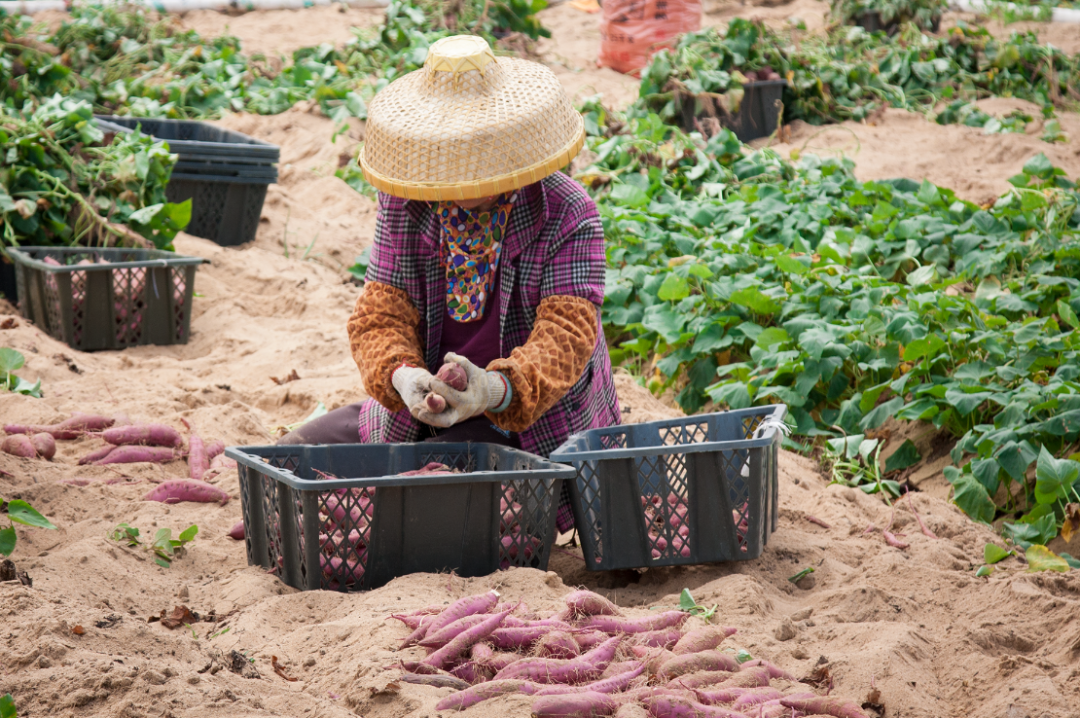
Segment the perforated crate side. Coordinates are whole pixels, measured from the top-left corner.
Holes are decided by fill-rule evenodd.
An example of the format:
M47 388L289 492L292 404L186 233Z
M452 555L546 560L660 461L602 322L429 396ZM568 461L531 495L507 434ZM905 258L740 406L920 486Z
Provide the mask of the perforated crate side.
M252 183L183 179L173 178L167 187L166 194L170 202L192 201L192 217L185 232L213 241L222 246L234 246L255 240L267 189L266 182Z
M588 570L600 570L688 564L756 558L776 526L778 437L767 445L752 445L755 432L767 417L782 418L784 407L762 408L588 431L574 437L552 455L553 460L572 463L579 471L572 485L573 510ZM725 442L722 448L690 447L707 442ZM685 452L659 449L686 445ZM589 459L574 460L574 455L589 452ZM618 527L605 535L604 527Z

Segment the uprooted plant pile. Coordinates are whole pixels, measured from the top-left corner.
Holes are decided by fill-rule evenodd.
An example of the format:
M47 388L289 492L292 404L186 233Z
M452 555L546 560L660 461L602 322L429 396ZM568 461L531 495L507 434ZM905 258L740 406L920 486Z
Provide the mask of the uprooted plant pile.
M940 123L960 122L993 132L1024 131L1031 117L994 118L974 106L973 100L994 96L1022 98L1043 106L1045 141L1065 141L1054 115L1055 109L1075 109L1080 101L1080 58L1039 40L1034 32L1014 32L1006 39L996 39L985 29L960 24L940 36L924 34L910 25L896 39L866 32L860 27L840 28L823 37L778 33L763 24L735 18L725 30L711 28L683 36L675 50L659 52L643 72L637 111L657 112L668 122L680 117L684 103L715 97L720 101L722 111L734 112L742 98L748 73L768 69L789 80L783 96L783 122L799 119L813 124L866 119L888 106L931 114Z
M542 619L523 604L499 603L497 591L463 598L444 608L440 606L392 616L413 630L401 647L420 646L429 652L423 659L402 661L402 681L458 690L438 702L437 711L462 710L496 696L512 693L531 695L533 715L542 718L565 718L597 716L673 718L687 716L703 718L780 717L818 715L859 718L865 715L855 702L811 693L791 675L768 662L719 648L737 629L704 624L688 625L691 615L678 609L639 618L626 617L621 609L598 594L583 590L565 596L566 609Z

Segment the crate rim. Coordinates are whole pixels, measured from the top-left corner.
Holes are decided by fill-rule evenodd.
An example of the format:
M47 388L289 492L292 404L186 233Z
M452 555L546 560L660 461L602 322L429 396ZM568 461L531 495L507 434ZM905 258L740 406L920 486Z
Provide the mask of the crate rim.
M736 416L758 413L768 407L750 407L746 409L717 412L629 425L620 425L584 431L572 435L549 456L552 461L566 461L577 462L633 458L649 456L743 450L770 446L778 441L779 430L775 427L770 427L761 438L703 442L684 444L604 449L578 451L578 443L589 433L595 431L610 431L625 426L654 426L660 428L685 425L688 421L701 420L706 417L729 414ZM787 412L785 404L777 404L769 414L769 418L782 422Z
M176 255L149 260L143 260L124 262L111 262L107 264L53 266L29 256L25 252L37 250L58 251L69 253L102 252L116 253L134 251L160 252L164 254L172 254L163 250L140 248L96 247L65 247L28 245L24 246L6 248L14 260L37 269L53 273L70 273L78 271L108 271L114 269L190 266L210 263L209 259L184 255Z
M169 143L172 152L172 142L182 143L181 147L211 146L215 149L231 151L245 150L242 154L249 154L246 150L262 150L262 154L269 150L280 151L280 147L238 131L219 127L204 120L199 120L108 115L94 115L94 119L116 126L128 131L133 131L145 122L162 122L178 124L200 125L222 129L250 138L250 143L220 142L210 142L198 140L169 140L158 138L149 132L142 130L144 134ZM128 127L126 123L134 124L134 127Z
M406 482L416 486L479 483L501 483L510 472L524 479L549 480L574 479L577 475L577 468L554 462L515 448L483 442L442 442L436 443L416 443L384 444L384 446L414 446L437 451L441 449L448 453L475 446L498 446L503 449L539 460L545 468L530 470L498 471L480 471L458 474L403 477L399 474L370 477L361 477L309 480L300 478L292 471L275 467L263 461L255 455L247 452L251 450L280 451L284 448L299 450L324 446L315 444L266 445L256 446L230 446L225 449L225 455L243 465L272 477L276 480L300 491L321 491L354 488L361 482L364 487L399 486ZM351 446L375 446L379 445L355 443Z

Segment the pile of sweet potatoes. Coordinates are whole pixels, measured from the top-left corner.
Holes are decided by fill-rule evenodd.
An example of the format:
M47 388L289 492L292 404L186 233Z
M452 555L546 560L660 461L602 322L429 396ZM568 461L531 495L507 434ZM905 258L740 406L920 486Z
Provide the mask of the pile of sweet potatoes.
M764 660L737 661L735 653L720 647L736 630L704 624L686 625L690 615L674 610L638 618L626 618L620 609L599 594L578 590L565 597L566 608L550 617L539 617L522 604L500 603L498 593L492 592L463 598L446 607L436 606L393 616L412 631L401 647L419 646L427 651L423 658L402 661L402 681L457 690L438 702L437 711L462 710L493 697L510 693L531 695L534 718L587 718L594 715L633 718L797 718L810 717L867 718L856 703L835 697L819 696L796 683L791 675Z
M4 426L6 436L0 446L0 450L20 457L52 459L56 451L56 440L68 441L87 436L103 439L103 445L81 458L79 464L105 465L143 462L166 463L187 456L190 479L171 479L156 486L144 499L172 503L187 501L226 503L229 498L228 493L203 481L214 473L233 467L236 463L223 456L224 445L222 441L205 442L191 429L186 452L183 437L174 427L157 423L133 424L124 417L116 418L90 414L77 413L65 421L52 425L30 425L8 424Z

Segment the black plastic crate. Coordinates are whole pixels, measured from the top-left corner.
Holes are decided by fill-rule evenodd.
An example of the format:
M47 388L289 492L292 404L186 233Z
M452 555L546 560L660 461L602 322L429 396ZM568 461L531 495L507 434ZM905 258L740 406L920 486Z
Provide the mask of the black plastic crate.
M87 351L117 349L146 344L166 345L187 343L190 333L190 319L196 268L206 260L158 250L114 248L65 248L32 246L6 249L15 263L17 291L21 314L51 336L78 350ZM56 261L59 265L46 263L46 258Z
M856 15L854 24L862 27L868 32L872 33L880 31L884 31L887 35L892 36L896 35L899 31L900 27L900 23L899 19L895 19L888 23L883 22L880 12L871 11ZM932 16L930 31L937 34L940 30L941 16L939 15Z
M18 298L15 268L13 260L8 259L4 252L0 249L0 295L13 304L17 304Z
M777 524L777 461L786 406L775 405L640 424L594 429L575 435L550 455L553 461L572 464L579 472L570 485L575 520L588 570L609 570L744 560L758 557Z
M510 447L479 443L422 443L418 444L288 445L228 448L225 453L238 462L248 562L277 572L287 584L298 589L365 590L379 587L400 576L418 572L454 571L461 577L483 576L514 565L545 570L556 534L555 517L563 479L574 477L575 470ZM465 473L407 477L400 473L419 469L435 461Z
M268 182L242 178L218 177L174 172L165 190L168 201L177 203L192 199L192 214L190 222L184 231L191 235L209 239L222 246L235 246L255 239L267 190Z
M200 121L138 118L126 116L100 115L94 116L97 120L131 130L141 127L143 133L168 142L170 151L184 157L188 155L200 155L227 159L237 157L268 164L278 163L281 149L275 145L250 137L242 133L225 129Z
M727 127L743 142L772 135L777 129L781 115L783 91L787 84L785 79L748 82L743 85L744 94L737 113L733 116L724 110L718 99L708 95L683 97L680 108L683 130L692 131L698 128L696 121L704 117L716 118L722 126Z
M189 234L211 240L222 246L234 246L255 240L268 185L276 182L278 177L276 163L281 152L277 146L199 121L161 120L114 116L95 116L97 123L104 131L131 131L139 127L143 132L168 143L170 151L179 156L166 189L167 200L176 203L192 200L192 219L184 230Z

